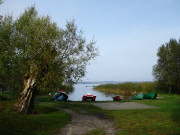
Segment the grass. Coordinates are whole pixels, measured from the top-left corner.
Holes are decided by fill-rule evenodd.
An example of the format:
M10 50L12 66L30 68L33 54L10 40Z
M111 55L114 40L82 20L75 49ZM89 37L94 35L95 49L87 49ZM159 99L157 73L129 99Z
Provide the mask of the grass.
M69 102L62 104L59 105L59 107L64 107L72 110L81 113L81 110L85 110L88 113L102 118L106 118L113 119L116 123L117 124L115 128L118 130L117 134L120 135L135 135L133 134L142 135L140 134L147 135L152 135L150 134L159 135L163 135L180 134L180 105L179 107L180 101L180 95L159 95L163 97L164 98L162 98L154 100L138 100L134 102L136 102L143 103L149 105L157 106L160 108L152 109L146 109L124 110L104 110L94 106L89 103L91 102L84 102L86 103L78 102ZM91 135L95 134L100 135L104 133L102 129L98 129L89 133Z
M104 131L100 129L98 129L90 131L87 135L105 135L105 132Z
M36 134L49 135L54 134L70 120L70 116L61 111L61 108L67 108L80 113L84 111L89 114L97 116L103 118L108 118L114 120L117 124L115 128L118 130L117 134L119 135L124 134L122 135L137 134L150 135L152 134L157 135L161 134L166 135L176 134L180 134L180 95L169 95L159 95L164 98L153 100L139 100L134 102L143 103L149 105L157 106L160 108L152 109L147 109L125 110L104 110L94 106L88 102L53 102L45 101L46 97L41 97L38 103L35 107L36 110L35 115L26 115L19 113L13 111L12 109L14 105L15 101L0 101L0 134L15 134L21 135L25 134L36 135ZM88 133L88 135L105 135L103 129L97 129ZM59 108L60 110L54 109Z
M154 100L149 100L135 101L137 102L160 107L161 108L153 109L133 110L123 110L111 111L110 116L115 120L117 124L117 128L118 128L122 129L117 133L120 134L143 134L148 135L152 134L156 135L161 134L165 135L174 134L180 134L180 105L179 107L180 101L180 95L161 95L165 97L165 98Z
M61 127L65 125L69 120L70 122L70 116L66 114L62 111L58 110L53 107L55 106L52 102L51 104L49 103L38 104L34 107L36 111L34 115L28 115L16 112L13 111L14 103L18 101L3 101L1 102L0 103L0 134L5 135L26 135L24 134L33 135L52 135L59 131Z
M128 95L132 95L136 92L155 92L157 89L157 84L154 82L145 82L137 83L129 82L125 82L127 83L111 84L107 84L99 85L94 87L94 90L100 91L113 94L117 94L117 95L121 94Z
M146 109L124 110L104 110L94 106L89 103L91 102L69 102L62 104L59 105L59 107L64 107L72 110L81 113L81 110L85 110L88 113L102 118L106 118L113 119L116 123L117 124L115 128L118 130L117 134L120 135L138 134L149 135L153 134L156 135L162 134L163 135L180 134L180 95L169 95L165 94L167 95L159 95L164 98L162 98L154 100L138 100L134 102L144 103L145 104L159 107L160 108L152 109ZM100 128L96 130L89 133L90 134L103 134L103 132Z

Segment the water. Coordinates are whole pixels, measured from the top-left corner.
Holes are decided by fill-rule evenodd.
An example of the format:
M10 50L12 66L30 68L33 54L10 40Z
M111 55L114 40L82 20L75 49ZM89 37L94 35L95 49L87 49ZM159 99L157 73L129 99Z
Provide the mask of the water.
M96 101L111 101L113 100L111 96L113 95L106 94L98 91L93 90L93 86L101 85L99 84L75 84L74 87L74 91L68 94L68 100L75 101L82 101L82 99L83 95L87 95L87 93L91 93L91 94L96 96Z

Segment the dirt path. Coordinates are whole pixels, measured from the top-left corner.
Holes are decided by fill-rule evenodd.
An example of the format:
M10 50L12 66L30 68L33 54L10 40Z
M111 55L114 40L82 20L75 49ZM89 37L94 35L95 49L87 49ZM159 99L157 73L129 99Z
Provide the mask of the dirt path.
M92 104L105 110L114 110L129 109L145 109L158 108L158 107L147 105L141 103L131 102L122 102L124 103L117 102L113 103L115 102L111 103L92 103Z
M99 129L103 130L104 131L106 135L115 135L116 131L115 131L114 127L116 127L114 122L111 121L106 118L102 115L97 115L87 114L83 111L82 113L78 113L70 110L68 109L64 109L65 112L71 115L72 119L72 121L66 125L66 126L62 128L60 133L56 134L57 135L85 135L92 130Z
M78 112L73 111L66 108L66 110L64 107L63 111L70 115L71 115L72 120L66 125L64 126L66 127L61 128L61 132L56 134L57 135L85 135L91 131L97 129L103 130L104 131L106 135L115 135L116 133L116 129L115 131L116 124L112 121L108 119L102 114L95 113L91 114L87 113L83 110L78 110ZM126 102L122 103L118 102L113 102L111 103L92 103L92 104L105 110L111 110L130 109L144 109L159 108L157 107L151 106L139 103L133 102ZM62 108L60 108L58 109L62 109Z

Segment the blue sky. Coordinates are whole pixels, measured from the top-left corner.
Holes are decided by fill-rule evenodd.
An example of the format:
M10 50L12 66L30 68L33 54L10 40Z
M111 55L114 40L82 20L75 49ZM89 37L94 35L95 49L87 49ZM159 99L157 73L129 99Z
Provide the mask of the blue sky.
M157 60L156 54L159 47L170 40L170 38L174 38L178 40L180 37L180 0L50 0L4 0L4 4L0 5L0 15L10 14L14 15L14 19L20 15L28 6L35 5L40 15L50 15L53 21L57 23L59 27L64 28L67 20L75 19L76 23L80 29L84 30L84 35L89 42L93 37L97 41L96 46L99 47L99 55L96 60L92 61L90 65L87 66L87 75L81 80L86 81L153 81L152 70L152 66L156 64Z

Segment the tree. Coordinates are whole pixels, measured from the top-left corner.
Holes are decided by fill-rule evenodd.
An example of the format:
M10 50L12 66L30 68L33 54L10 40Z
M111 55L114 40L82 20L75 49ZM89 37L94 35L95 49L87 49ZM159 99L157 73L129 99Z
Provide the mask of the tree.
M159 57L157 63L153 68L153 74L155 78L156 78L159 83L160 84L164 85L169 88L169 93L175 92L173 93L179 93L180 91L180 81L179 83L180 77L180 40L179 38L179 42L174 39L170 39L169 43L165 43L167 44L161 46L158 50L157 56Z
M19 85L23 85L21 84L19 84L18 82L20 75L19 77L19 72L18 72L14 69L18 68L16 64L15 64L16 62L15 49L13 45L12 44L12 34L13 24L12 17L10 16L5 16L3 20L1 21L0 22L0 85L4 86L7 89L11 89L13 93L17 93L18 89L19 89ZM15 85L12 87L9 86L11 85L8 85L13 83ZM17 79L12 79L15 78Z
M0 4L3 4L3 2L4 1L0 0Z
M18 77L19 79L18 84L23 84L21 96L17 105L15 109L21 112L32 113L34 106L34 92L38 90L42 90L51 91L59 88L63 84L71 83L77 81L85 75L86 70L86 66L90 60L95 58L97 55L97 49L93 40L87 43L84 37L82 37L82 31L78 31L77 27L74 20L66 23L66 29L59 28L56 23L52 22L49 16L43 17L39 17L35 7L29 7L17 20L10 22L12 23L10 33L7 39L3 36L3 40L7 42L6 46L10 47L13 52L8 61L6 62L8 66L8 70L17 71L14 73L18 73ZM7 77L8 73L6 70L4 75L0 74L2 76ZM11 83L10 87L14 87L15 83ZM16 74L13 78L13 80L16 79ZM0 43L4 47L5 43ZM3 63L0 68L6 63L2 62ZM5 31L1 33L7 34ZM4 28L3 24L1 28ZM5 22L5 19L2 21Z

